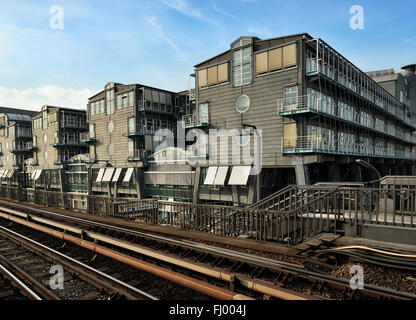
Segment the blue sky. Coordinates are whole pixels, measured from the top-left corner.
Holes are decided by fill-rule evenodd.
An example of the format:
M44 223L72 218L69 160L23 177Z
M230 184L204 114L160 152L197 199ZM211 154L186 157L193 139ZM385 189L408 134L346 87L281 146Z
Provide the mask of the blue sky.
M229 44L241 35L253 35L263 38L275 37L302 32L307 32L314 37L320 37L365 71L392 68L399 70L401 65L416 61L416 2L400 0L360 1L318 1L295 0L289 1L265 0L149 0L89 1L85 0L23 1L0 1L0 105L38 110L44 103L84 109L88 97L102 89L107 82L112 81L123 83L141 83L176 91L187 89L189 75L193 70L194 65L229 48ZM352 30L348 24L351 17L349 10L352 5L361 5L364 9L364 30ZM64 10L64 30L50 29L50 7L59 4Z

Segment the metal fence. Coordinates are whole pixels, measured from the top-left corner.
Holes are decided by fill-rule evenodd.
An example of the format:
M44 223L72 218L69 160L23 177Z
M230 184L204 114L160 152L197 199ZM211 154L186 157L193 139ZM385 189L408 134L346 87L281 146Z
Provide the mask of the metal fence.
M210 205L151 200L143 200L70 193L63 193L1 186L0 197L51 207L84 212L95 215L110 216L151 224L163 225L231 237L246 236L263 241L274 241L298 243L323 232L336 233L343 228L343 224L356 225L365 223L378 224L415 228L416 189L359 188L331 186L290 186L266 198L253 206L245 208L229 206Z

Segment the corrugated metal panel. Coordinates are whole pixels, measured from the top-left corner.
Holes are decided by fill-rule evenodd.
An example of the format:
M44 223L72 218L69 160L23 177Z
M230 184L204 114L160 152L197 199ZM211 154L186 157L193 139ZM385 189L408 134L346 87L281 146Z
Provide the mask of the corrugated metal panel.
M123 182L129 182L131 179L134 169L135 168L128 168L125 176L123 180Z
M99 169L98 175L96 179L96 183L100 183L102 180L105 170L105 168L100 168L102 169Z
M114 168L107 168L103 177L102 182L110 182L115 170Z
M114 175L112 179L112 182L118 182L120 176L122 171L122 168L117 168Z
M215 177L214 184L215 185L224 185L225 183L225 181L229 166L226 167L218 167L218 169Z
M209 167L207 173L204 183L204 185L213 185L214 183L214 182L218 167Z
M227 185L244 185L244 187L247 183L251 168L250 166L234 166L229 180Z

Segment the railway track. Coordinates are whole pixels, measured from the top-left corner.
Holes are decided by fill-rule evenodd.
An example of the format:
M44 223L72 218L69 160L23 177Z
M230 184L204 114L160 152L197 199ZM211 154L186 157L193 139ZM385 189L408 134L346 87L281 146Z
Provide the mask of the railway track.
M0 262L9 272L15 274L15 277L20 279L21 286L26 288L27 293L32 291L31 297L37 300L45 299L50 300L67 300L78 299L99 300L126 299L155 300L155 297L114 278L96 269L90 267L78 261L25 236L0 225ZM58 283L51 283L51 278L53 274L50 269L59 266L66 271L62 275L61 287Z
M207 245L180 240L92 221L56 213L49 210L14 204L9 204L9 208L0 207L0 217L35 228L40 229L64 240L78 243L80 238L84 241L90 240L104 245L100 246L84 243L85 247L101 252L108 256L108 246L113 247L127 255L118 260L133 265L131 259L144 259L152 263L163 266L213 282L218 286L227 286L234 292L257 298L298 299L382 299L415 299L416 295L367 284L359 291L350 289L349 280L307 270L300 264L283 262ZM45 225L52 230L46 230Z

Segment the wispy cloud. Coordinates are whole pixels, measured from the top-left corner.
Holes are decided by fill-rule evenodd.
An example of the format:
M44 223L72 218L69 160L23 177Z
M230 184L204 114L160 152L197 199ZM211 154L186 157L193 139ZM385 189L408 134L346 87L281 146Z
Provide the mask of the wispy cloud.
M264 27L250 27L248 30L249 33L255 35L256 35L260 37L267 38L272 36L272 33L267 26L262 26Z
M213 6L214 11L215 11L220 14L227 17L231 17L235 18L235 16L229 12L219 7L218 7L216 3L213 3L212 8Z
M50 85L37 88L29 88L20 90L18 89L0 86L0 106L21 108L23 109L39 111L42 105L46 104L72 108L81 109L85 109L89 98L99 90L93 91L86 89L77 90L70 88L65 88L53 85Z
M208 17L200 10L196 8L190 6L186 0L161 0L164 4L173 9L176 10L182 14L202 21L213 24L214 25L218 25L218 22Z
M171 38L166 35L161 24L158 23L156 15L145 19L152 27L157 36L163 41L167 43L176 53L179 57L184 57L184 53L182 52L180 48Z

